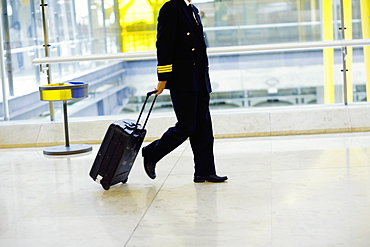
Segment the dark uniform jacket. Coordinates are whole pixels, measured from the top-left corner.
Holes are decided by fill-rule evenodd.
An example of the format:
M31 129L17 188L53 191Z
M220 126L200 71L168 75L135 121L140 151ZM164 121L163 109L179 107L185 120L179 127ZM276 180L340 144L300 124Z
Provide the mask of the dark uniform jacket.
M209 74L208 61L202 23L200 18L198 9L194 6L187 6L184 0L170 0L163 5L159 13L157 32L157 56L158 64L157 69L159 81L167 81L166 88L171 90L192 91L207 90L210 94L211 88Z

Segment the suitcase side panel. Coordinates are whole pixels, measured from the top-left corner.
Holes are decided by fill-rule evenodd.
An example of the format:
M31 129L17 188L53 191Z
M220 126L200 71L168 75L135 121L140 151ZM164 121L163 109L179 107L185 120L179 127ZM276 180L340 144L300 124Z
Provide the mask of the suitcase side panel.
M96 180L100 169L102 165L103 161L106 156L107 151L109 147L109 145L113 137L114 133L115 126L116 125L112 124L108 127L108 129L104 137L101 145L97 154L90 172L90 178L91 176L93 180Z
M102 184L105 189L109 189L109 186L121 182L125 182L131 169L146 134L146 130L141 129L140 125L134 134L132 127L136 123L130 120L121 120L111 124L108 129L102 143L90 172L90 176L97 182Z
M120 165L121 156L124 151L124 146L121 140L124 132L120 128L116 126L114 130L114 133L110 142L107 149L101 164L101 168L100 168L98 173L102 178L101 183L102 185L107 184L111 185L111 182L115 175L116 171Z
M132 135L126 134L128 133L123 133L121 137L121 141L124 147L124 149L121 155L120 159L119 164L115 173L114 177L110 183L112 185L121 182L125 183L131 170L136 158L145 137L146 131L147 130L141 130L137 132L139 133L138 134Z

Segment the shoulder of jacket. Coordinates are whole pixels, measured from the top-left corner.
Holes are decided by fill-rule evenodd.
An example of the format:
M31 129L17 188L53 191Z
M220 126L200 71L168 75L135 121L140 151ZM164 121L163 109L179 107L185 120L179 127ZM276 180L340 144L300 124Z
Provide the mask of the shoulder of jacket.
M179 4L178 0L171 0L166 2L165 2L161 8L160 11L162 14L167 16L168 15L174 16L176 15Z
M178 4L177 0L171 0L166 2L165 2L163 6L168 6L168 7L172 6L173 7L177 5L178 5Z

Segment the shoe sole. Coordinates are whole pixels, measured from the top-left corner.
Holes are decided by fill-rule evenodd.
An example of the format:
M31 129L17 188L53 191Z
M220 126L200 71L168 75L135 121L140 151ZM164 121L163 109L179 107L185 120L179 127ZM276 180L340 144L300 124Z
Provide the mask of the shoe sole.
M222 181L218 180L217 181L213 180L193 180L195 184L196 183L202 183L206 182L215 183L221 183L227 181L225 180L220 180Z

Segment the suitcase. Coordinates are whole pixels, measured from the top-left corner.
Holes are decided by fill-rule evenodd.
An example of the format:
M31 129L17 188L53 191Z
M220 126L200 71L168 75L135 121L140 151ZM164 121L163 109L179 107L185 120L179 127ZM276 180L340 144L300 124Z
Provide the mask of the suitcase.
M90 177L98 183L100 183L105 190L109 190L110 186L120 183L126 183L130 172L146 134L146 130L145 127L149 118L149 116L153 108L157 95L155 97L152 103L143 126L139 124L140 119L150 96L157 91L151 91L153 92L148 92L137 121L131 120L120 120L113 123L109 126L90 171Z

